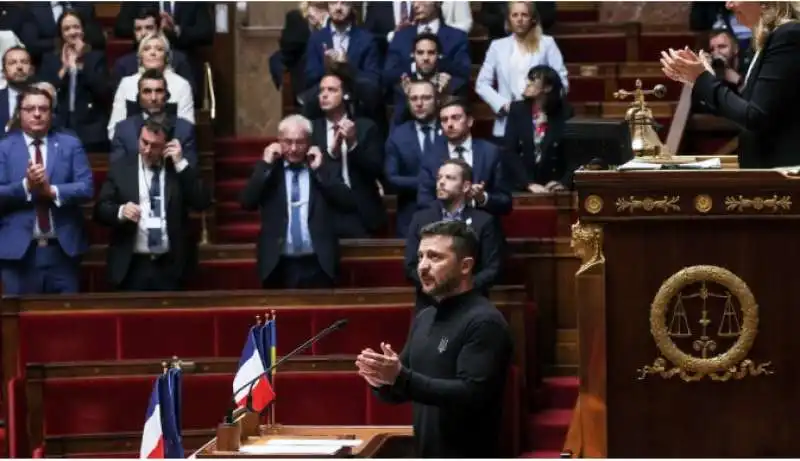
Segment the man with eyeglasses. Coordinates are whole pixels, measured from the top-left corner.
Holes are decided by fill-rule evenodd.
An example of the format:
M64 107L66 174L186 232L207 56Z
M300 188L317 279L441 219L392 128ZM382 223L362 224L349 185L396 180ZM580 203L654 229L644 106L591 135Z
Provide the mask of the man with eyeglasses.
M26 87L21 90L19 100L20 130L16 130L0 141L0 242L0 269L4 295L21 295L77 292L80 258L88 248L88 239L84 231L82 204L93 199L93 182L91 169L86 153L77 137L52 129L53 99L47 91L34 87Z

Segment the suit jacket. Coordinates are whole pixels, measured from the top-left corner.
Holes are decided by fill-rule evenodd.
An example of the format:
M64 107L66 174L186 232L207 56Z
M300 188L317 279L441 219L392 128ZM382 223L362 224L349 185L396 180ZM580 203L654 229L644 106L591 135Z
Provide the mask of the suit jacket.
M121 158L131 156L137 157L139 154L139 137L141 128L144 124L144 118L140 113L129 117L119 122L116 126L114 136L111 143L111 149L109 162L114 162ZM172 137L180 142L184 156L191 166L196 167L198 163L198 157L195 134L195 129L194 125L183 119L173 116L172 121L174 124Z
M797 84L800 74L800 59L796 59L800 51L800 23L786 23L771 33L755 62L740 95L710 73L705 72L696 79L693 89L693 97L705 105L713 113L737 123L742 129L739 138L739 160L741 168L769 168L785 166L794 166L800 164L800 116L794 109L800 102L800 88Z
M121 79L127 76L135 74L139 71L139 67L137 55L135 50L118 58L113 65L112 76L114 90L118 86ZM186 54L180 50L172 50L170 65L176 73L188 81L194 89L196 85L193 73Z
M551 181L556 181L566 184L571 181L565 180L565 175L571 176L572 172L567 172L565 155L562 142L567 121L571 116L571 109L565 105L558 114L551 114L548 118L547 130L540 146L542 152L540 163L536 163L536 150L534 142L534 124L532 110L533 104L531 100L523 100L512 103L509 110L508 123L505 130L503 154L505 167L504 171L508 172L509 180L515 190L526 191L528 184L533 183L545 185Z
M170 31L164 31L170 42L171 47L177 49L189 52L195 48L212 45L214 36L214 24L208 2L200 2L176 1L174 4L173 17L175 24L182 30L179 37ZM136 2L122 3L114 28L114 34L116 38L133 39L134 35L133 31L134 19L140 9L148 7L159 10L161 2L155 1Z
M417 196L419 185L419 173L424 156L419 141L415 120L411 120L397 126L390 134L385 145L385 160L384 171L387 181L397 198L396 230L399 237L405 237L412 218L417 209ZM441 138L437 131L436 139Z
M69 113L70 81L69 73L65 73L64 78L59 78L58 73L61 68L61 60L60 55L53 52L46 53L42 58L42 64L39 71L39 78L52 83L57 90L58 103L56 111L66 127L77 133L80 140L86 145L102 143L107 140L106 126L108 122L108 101L110 94L106 61L104 51L91 51L83 56L83 70L77 74L75 101L75 113Z
M492 143L482 140L472 138L472 155L473 183L477 184L483 182L489 199L481 208L494 215L504 215L510 213L512 205L511 193L504 175L501 155L497 147ZM426 207L436 200L436 179L439 167L450 157L446 140L442 138L434 146L434 154L423 159L419 176L419 186L417 198L417 204L420 209Z
M50 184L57 188L60 205L49 204L56 236L64 252L71 257L80 256L89 248L81 205L92 200L94 191L92 173L88 158L79 140L73 136L62 132L52 131L47 136L47 148L46 171ZM30 157L22 132L14 131L0 141L0 241L5 242L0 247L0 260L18 260L23 257L31 242L36 213L34 203L27 198L23 185Z
M372 34L357 26L351 26L347 54L348 63L357 79L378 83L380 78L380 60L376 43ZM333 41L330 24L317 31L312 33L308 41L306 52L306 62L305 89L310 88L319 83L325 72L323 44L329 49L333 48Z
M514 53L514 36L508 37L491 41L484 61L476 79L476 92L481 99L489 105L497 116L493 129L493 135L499 137L503 136L507 117L499 114L504 105L513 101L515 96L513 87L514 81L511 76L515 69L511 66L509 57ZM567 70L561 53L553 37L548 35L542 35L538 52L528 56L528 62L524 65L525 71L537 65L547 65L557 71L565 88L568 89Z
M355 213L343 211L338 211L336 224L342 238L347 238L359 233L357 229L364 229L369 233L374 233L384 226L386 221L386 214L382 198L375 183L383 177L384 153L381 135L377 126L371 120L364 118L355 118L357 143L355 147L350 149L347 154L347 165L350 182L350 187L357 209ZM331 161L338 163L337 170L341 173L343 169L342 159L334 159L328 154L327 127L325 118L314 119L313 126L312 142L322 150Z
M490 290L499 279L500 271L505 251L505 241L499 221L491 215L483 211L469 207L465 207L462 212L464 221L473 228L479 239L479 246L473 272L474 287L482 292L487 296ZM434 301L422 292L417 269L421 229L428 224L443 220L442 204L437 200L431 207L417 211L414 215L408 231L405 249L405 270L407 279L412 281L417 289L417 296L416 303L417 309L423 309Z
M261 210L261 225L257 245L257 269L261 280L266 280L277 265L283 253L289 218L287 206L287 185L285 179L285 168L283 163L268 164L260 159L255 166L252 174L241 195L240 201L243 208L248 211ZM320 167L315 171L310 172L308 227L315 253L323 270L332 278L336 279L340 261L339 240L331 223L335 220L335 210L356 211L356 206L352 193L342 181L337 164L325 157Z
M458 78L465 81L470 81L471 65L471 60L469 52L467 34L462 31L441 23L437 36L443 49L438 64L440 70L449 74L454 78ZM389 45L382 75L382 83L391 90L395 84L399 83L403 74L412 75L411 69L413 46L414 41L417 35L417 29L413 27L407 27L397 32Z
M51 2L26 2L27 14L23 25L22 38L37 64L43 55L54 50L55 39L61 35L57 28L57 23L53 13ZM89 44L93 50L104 51L106 43L105 36L101 26L97 20L93 2L71 2L71 9L78 12L83 22L85 42Z
M367 3L364 22L364 27L375 36L382 56L386 55L386 48L393 37L396 26L393 1L372 1ZM441 18L445 24L469 34L473 23L472 13L469 2L457 1L444 1L439 3L441 8ZM411 2L409 2L409 13L413 14L411 7Z
M25 6L12 2L0 2L0 30L10 31L14 33L21 42L28 48L30 47L29 43L33 43L37 36L25 35L35 31L33 29L24 27L28 18L29 13Z
M140 156L125 156L110 164L106 178L102 186L94 208L94 220L111 228L111 233L107 257L109 279L115 286L120 284L127 275L133 255L138 228L137 223L119 220L119 207L129 202L138 204L140 199L139 178ZM169 269L175 277L181 278L187 269L195 262L193 259L195 242L186 237L189 231L189 211L203 211L211 207L211 191L202 183L198 169L188 166L178 174L171 161L167 160L165 164L165 205L170 261L171 265Z
M286 13L284 24L279 41L279 49L281 60L284 70L290 73L292 88L295 96L307 88L305 75L306 65L306 51L311 34L311 30L309 24L300 11L296 9Z
M408 100L400 82L394 86L394 103L392 124L395 126L413 118L408 107ZM443 94L465 97L469 97L469 90L468 81L461 78L451 76L451 79Z

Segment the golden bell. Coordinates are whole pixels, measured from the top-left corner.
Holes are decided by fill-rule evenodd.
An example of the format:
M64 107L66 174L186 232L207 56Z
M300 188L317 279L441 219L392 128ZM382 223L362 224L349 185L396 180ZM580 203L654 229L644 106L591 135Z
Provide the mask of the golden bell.
M651 90L643 90L641 80L637 78L635 91L620 90L614 93L614 97L621 100L630 96L634 99L626 112L625 119L629 126L633 153L637 157L656 157L662 159L670 158L674 155L661 141L654 127L654 117L645 100L645 95L652 95L658 98L663 98L666 94L666 86L658 84Z

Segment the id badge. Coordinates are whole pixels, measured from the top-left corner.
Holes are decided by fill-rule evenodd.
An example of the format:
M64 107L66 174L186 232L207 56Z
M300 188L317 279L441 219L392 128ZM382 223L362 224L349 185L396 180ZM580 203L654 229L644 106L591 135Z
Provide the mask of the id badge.
M148 229L162 229L162 218L160 217L152 217L152 216L146 218L146 222L145 222L147 230Z

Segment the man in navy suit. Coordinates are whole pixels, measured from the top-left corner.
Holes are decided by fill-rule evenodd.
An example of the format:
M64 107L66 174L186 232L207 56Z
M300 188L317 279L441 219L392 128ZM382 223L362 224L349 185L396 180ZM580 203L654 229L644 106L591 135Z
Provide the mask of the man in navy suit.
M173 114L167 110L168 91L166 80L161 72L155 69L149 69L143 73L138 83L139 90L138 101L141 112L131 116L117 123L112 141L110 157L109 161L113 162L120 158L139 154L139 139L141 128L144 124L144 120L153 117L157 117L160 123L169 127L168 140L176 139L182 151L182 155L193 167L197 165L198 157L195 136L195 129L192 123Z
M412 217L417 208L418 179L422 162L425 157L434 155L434 145L442 137L437 121L437 108L436 91L433 84L427 80L413 80L408 85L409 109L414 118L394 128L387 139L385 147L385 175L397 199L396 233L398 237L404 238Z
M470 131L474 121L469 108L469 102L451 96L442 103L439 113L439 119L445 139L437 143L434 147L433 155L424 158L421 167L417 199L418 207L427 207L435 200L436 180L439 168L447 159L461 159L472 167L474 180L468 195L473 205L496 216L510 213L512 205L511 192L503 176L500 152L495 144L482 140L472 139Z
M25 4L27 14L23 26L23 36L24 44L30 51L36 63L40 62L41 57L46 53L53 51L57 38L61 35L58 29L58 21L65 10L77 11L82 20L84 32L84 40L95 50L105 50L106 41L102 28L97 20L93 2L32 2Z
M134 47L132 51L118 58L113 65L112 77L114 81L114 88L117 87L121 79L127 76L135 74L139 71L139 64L137 51L140 41L147 35L161 32L159 20L159 12L157 8L140 8L133 20ZM185 53L180 50L175 49L171 49L170 56L170 65L175 72L184 78L195 88L196 84L188 59Z
M80 257L88 249L88 240L84 230L82 204L93 199L93 184L91 167L79 140L73 136L51 129L53 101L49 93L38 88L30 87L22 90L20 98L20 129L0 141L0 240L0 263L4 294L74 293L78 291L78 276Z
M28 51L22 47L12 47L7 50L3 56L3 73L8 83L7 87L0 90L0 137L4 136L10 126L10 122L13 118L17 103L19 93L23 87L29 83L33 75L34 69L32 63L32 59Z
M440 72L445 72L455 79L460 79L468 82L470 78L471 62L468 46L468 38L465 32L446 25L440 20L440 13L435 1L415 1L413 4L416 26L403 28L397 31L389 45L382 75L382 83L391 90L394 86L400 82L403 75L411 75L417 72L413 57L415 39L418 34L431 33L438 36L441 53L437 67Z
M306 59L305 92L299 96L306 116L313 119L322 115L318 106L319 83L332 64L347 65L349 74L354 76L358 90L358 97L365 110L364 116L376 120L384 119L380 97L380 59L374 37L362 28L355 25L355 17L350 2L338 1L329 3L329 24L312 34L307 44Z

